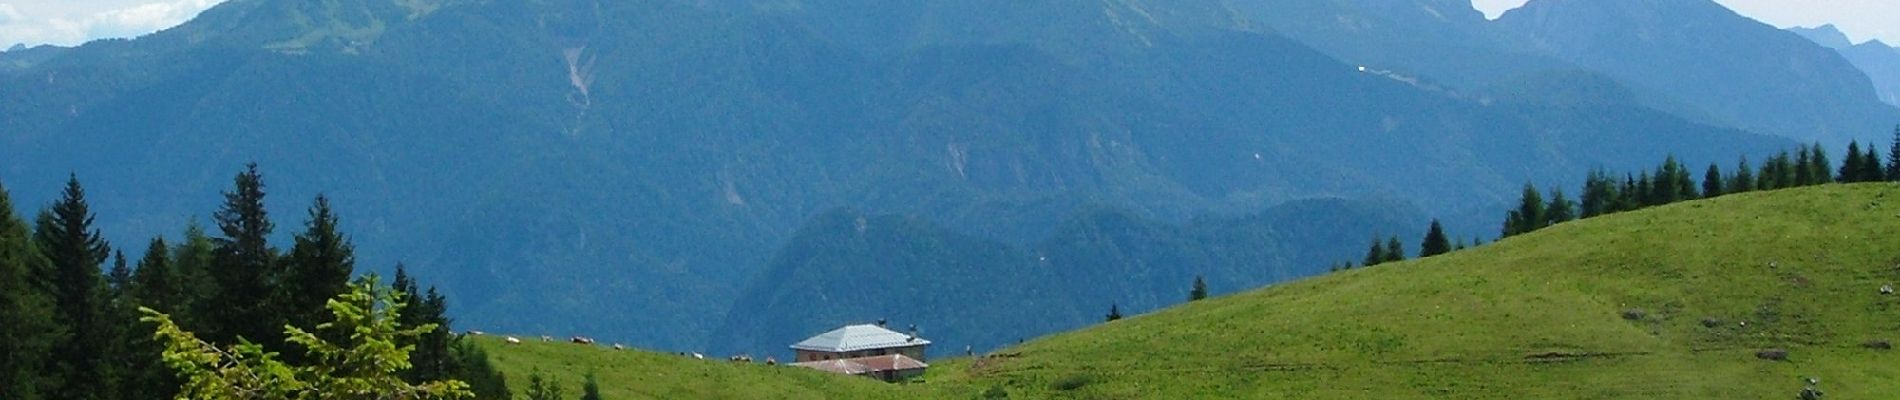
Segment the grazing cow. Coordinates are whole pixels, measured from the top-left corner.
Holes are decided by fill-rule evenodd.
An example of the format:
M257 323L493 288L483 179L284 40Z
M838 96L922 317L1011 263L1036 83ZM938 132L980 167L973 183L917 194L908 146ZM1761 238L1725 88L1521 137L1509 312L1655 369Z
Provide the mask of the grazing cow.
M1886 295L1894 295L1894 289L1892 285L1884 285L1880 290L1881 294Z
M542 342L550 342L552 341L552 337L547 335L542 335L540 338Z
M616 343L616 344L611 345L614 350L623 350L626 348L621 344Z
M700 353L695 353L697 352L690 354L696 359L703 360L705 357Z
M485 332L477 330L471 330L466 332L466 335L471 336L481 336L485 335Z
M765 360L765 364L769 366L777 365L777 360L773 357L768 356Z
M596 343L593 339L585 337L575 336L570 339L571 342L575 344L581 344L590 345Z
M518 345L523 342L519 339L513 336L504 338L505 343L511 345Z

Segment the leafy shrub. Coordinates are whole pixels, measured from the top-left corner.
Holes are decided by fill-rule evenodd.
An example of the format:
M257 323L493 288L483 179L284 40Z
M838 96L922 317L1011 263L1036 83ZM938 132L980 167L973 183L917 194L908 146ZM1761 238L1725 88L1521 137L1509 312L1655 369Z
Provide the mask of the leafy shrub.
M1055 389L1061 391L1070 391L1082 388L1091 382L1090 378L1084 375L1076 375L1066 376L1054 382L1052 386Z

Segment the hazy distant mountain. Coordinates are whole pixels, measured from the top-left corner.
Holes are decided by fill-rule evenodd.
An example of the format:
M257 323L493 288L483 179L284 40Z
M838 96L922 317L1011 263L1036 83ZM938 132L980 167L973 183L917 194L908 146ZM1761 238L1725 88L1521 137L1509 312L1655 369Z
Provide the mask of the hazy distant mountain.
M1713 117L1750 130L1827 143L1884 139L1900 116L1894 108L1880 102L1867 78L1838 56L1797 36L1743 17L1709 0L1532 0L1523 7L1507 12L1498 21L1501 25L1530 39L1540 48L1576 64L1633 84L1641 91L1652 91L1681 99L1685 103L1701 107Z
M1402 74L1360 69L1260 25L1249 14L1219 1L977 1L761 0L616 2L581 0L523 2L351 0L319 3L285 0L232 0L180 27L136 40L97 41L0 76L0 177L25 208L47 203L70 171L85 182L106 233L119 244L138 243L211 213L242 163L258 160L270 185L270 204L284 237L318 191L334 199L368 269L402 262L452 297L460 326L522 333L579 334L663 348L704 347L740 298L772 298L748 289L796 248L796 234L820 215L842 208L923 223L991 247L1023 249L1061 246L1063 224L1085 210L1107 208L1167 227L1204 215L1248 215L1316 197L1395 203L1453 221L1455 233L1494 233L1497 212L1525 182L1574 183L1591 166L1633 171L1674 153L1697 165L1786 148L1790 141L1698 124L1613 96L1546 96L1545 87L1599 94L1558 74L1496 83L1509 96L1491 100L1458 95ZM1322 266L1305 261L1271 264L1247 283L1296 276ZM1158 254L1132 254L1097 271L1129 271ZM1328 224L1322 216L1291 215L1276 220L1295 227ZM1380 226L1343 223L1327 228L1370 233ZM1379 14L1402 22L1433 13ZM929 281L888 290L936 290Z
M1817 43L1837 51L1872 80L1881 99L1888 104L1900 106L1900 49L1888 45L1878 40L1871 40L1855 46L1847 36L1832 25L1823 25L1815 28L1790 28L1789 31L1799 34Z

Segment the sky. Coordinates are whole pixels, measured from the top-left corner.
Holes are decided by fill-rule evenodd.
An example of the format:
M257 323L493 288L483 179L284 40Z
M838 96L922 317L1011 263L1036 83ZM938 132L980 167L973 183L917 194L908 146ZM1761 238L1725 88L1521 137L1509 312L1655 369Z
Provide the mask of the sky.
M0 49L18 43L30 45L49 44L69 46L100 38L133 37L177 25L224 0L0 0ZM1890 44L1900 45L1900 0L1716 0L1743 14L1778 27L1811 26L1833 23L1857 42L1878 38ZM1473 0L1476 8L1493 16L1523 4L1527 0Z
M1741 14L1775 26L1784 28L1797 26L1810 27L1832 23L1843 31L1856 43L1878 38L1889 45L1900 45L1900 0L1715 0ZM1505 11L1523 5L1527 0L1473 0L1475 7L1493 17Z

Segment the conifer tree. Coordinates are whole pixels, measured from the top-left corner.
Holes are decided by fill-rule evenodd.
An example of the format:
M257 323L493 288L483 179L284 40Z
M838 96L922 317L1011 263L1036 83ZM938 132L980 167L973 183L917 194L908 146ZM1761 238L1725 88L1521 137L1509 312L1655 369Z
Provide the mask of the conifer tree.
M593 372L589 372L585 377L581 399L582 400L603 400L601 395L599 392L599 388L595 374Z
M1840 168L1838 175L1840 182L1848 183L1861 182L1865 179L1861 172L1864 167L1860 147L1857 141L1851 141L1847 151L1846 158Z
M1891 181L1900 181L1900 125L1896 125L1893 140L1888 156L1884 175Z
M513 400L512 392L508 388L504 377L493 365L486 353L477 345L471 341L459 341L455 344L454 353L458 360L458 379L467 383L477 400Z
M1385 249L1384 244L1381 240L1376 237L1372 241L1371 246L1364 260L1362 265L1367 267L1374 266L1384 263L1387 253Z
M1111 304L1111 308L1109 312L1105 317L1106 321L1116 321L1123 318L1123 315L1119 311L1118 304Z
M1434 219L1431 223L1427 233L1421 243L1420 258L1430 257L1450 253L1453 249L1448 237L1445 233L1439 220Z
M1394 235L1388 239L1386 246L1387 253L1384 262L1400 262L1406 259L1403 245L1398 236Z
M1833 183L1834 181L1833 172L1834 170L1829 157L1824 147L1817 142L1811 146L1811 159L1808 167L1810 171L1812 182L1810 183L1815 185Z
M1524 187L1520 200L1519 206L1511 215L1507 222L1507 228L1503 235L1507 237L1531 232L1542 228L1548 220L1546 209L1547 205L1543 199L1541 193L1532 185L1527 183Z
M527 400L565 400L563 390L555 383L544 377L538 369L529 374L529 386L524 394Z
M51 372L48 368L54 347L67 332L64 327L56 323L55 304L49 282L43 279L43 260L35 250L28 225L17 216L9 195L4 187L0 187L0 339L0 381L0 398L30 400L57 398L53 381L48 379Z
M301 327L315 327L328 314L324 303L348 290L349 279L354 269L353 244L339 232L337 216L333 212L326 196L318 195L308 212L309 218L305 224L305 231L295 235L292 249L284 261L283 274L277 295L285 308L282 312L290 325ZM437 376L415 382L437 380L445 377ZM411 297L409 304L414 307L419 298ZM341 338L325 338L335 340Z
M129 292L134 304L163 312L180 312L189 307L192 296L178 271L174 267L168 246L161 236L152 240L132 276L132 288ZM163 349L147 332L151 328L135 322L128 331L127 347L129 351L127 363L132 374L125 393L138 393L148 395L152 398L172 398L176 391L183 383L163 365L160 355Z
M1613 212L1613 205L1617 197L1615 183L1608 173L1600 169L1596 169L1591 172L1586 180L1582 201L1580 205L1581 216L1585 219Z
M1197 274L1191 288L1189 298L1190 301L1196 301L1204 299L1208 296L1208 290L1205 282L1202 276L1198 275Z
M200 306L211 304L217 293L217 281L210 275L216 258L216 243L195 220L188 224L184 232L182 241L172 248L170 264L178 280L181 296L176 310L161 310L171 314L174 320L186 326L202 326L208 318L199 314L210 314L209 307Z
M1809 149L1806 145L1802 145L1799 149L1793 165L1793 184L1785 187L1802 187L1811 185L1816 183L1812 168L1813 158Z
M1884 173L1882 161L1872 145L1863 150L1865 151L1862 157L1862 165L1860 169L1861 182L1879 182L1887 180Z
M1576 208L1576 204L1568 198L1561 189L1553 189L1550 203L1545 207L1546 219L1542 225L1546 227L1570 221L1577 219Z
M103 363L104 351L110 338L105 327L108 323L104 317L105 282L101 274L101 265L110 255L110 247L93 226L94 216L85 200L85 192L74 175L69 180L60 200L38 218L34 240L49 262L48 280L52 283L57 321L66 328L68 334L58 340L51 358L52 364L49 368L57 387L48 397L66 399L95 399L98 385L111 367Z
M266 195L261 175L253 162L234 178L234 191L224 193L225 203L213 216L222 235L215 239L216 247L210 274L217 284L212 303L224 308L223 312L207 313L204 336L213 343L232 344L241 338L273 348L282 343L283 316L273 302L276 292L273 281L277 276L277 252L268 243L268 238L274 228L268 217L264 202Z
M1753 168L1744 156L1738 163L1738 165L1725 190L1729 193L1744 193L1756 190L1756 181Z
M1712 198L1724 195L1724 184L1725 180L1717 164L1711 163L1705 171L1702 183L1702 198Z

